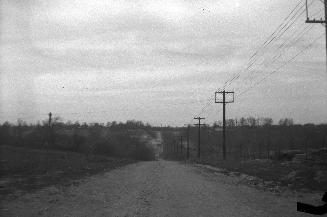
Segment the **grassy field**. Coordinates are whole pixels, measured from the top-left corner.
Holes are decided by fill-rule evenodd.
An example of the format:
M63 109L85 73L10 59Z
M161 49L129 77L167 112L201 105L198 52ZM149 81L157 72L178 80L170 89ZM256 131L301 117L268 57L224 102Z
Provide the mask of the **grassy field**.
M88 155L65 151L51 151L32 149L21 148L9 146L0 146L0 153L1 165L0 170L1 174L0 183L0 188L1 198L17 191L27 192L51 185L60 185L65 186L67 185L76 184L78 179L89 176L93 174L101 173L135 162L134 160L113 158L99 155Z

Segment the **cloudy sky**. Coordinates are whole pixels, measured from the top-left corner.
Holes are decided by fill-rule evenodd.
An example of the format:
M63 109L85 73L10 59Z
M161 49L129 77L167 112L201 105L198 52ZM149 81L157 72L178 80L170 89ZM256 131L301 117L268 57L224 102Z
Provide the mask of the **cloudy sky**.
M236 94L234 103L227 106L227 115L231 118L246 116L279 118L290 117L297 123L327 123L327 81L324 27L319 24L305 24L304 1L298 6L299 0L196 0L138 0L134 1L84 0L0 0L0 122L7 120L14 122L19 118L31 122L46 119L49 111L65 120L93 122L122 121L129 119L136 119L158 125L162 124L181 125L188 123L198 114L206 118L207 124L222 119L222 105L211 103L206 106L208 98L217 90L223 88L225 82L236 76L233 82L224 87L228 90L234 90ZM323 5L320 0L310 0L309 13L311 18L323 18ZM282 23L290 25L280 30L281 35L264 47L261 46ZM294 8L293 14L285 20ZM257 55L250 59L257 50ZM256 61L250 67L251 61Z

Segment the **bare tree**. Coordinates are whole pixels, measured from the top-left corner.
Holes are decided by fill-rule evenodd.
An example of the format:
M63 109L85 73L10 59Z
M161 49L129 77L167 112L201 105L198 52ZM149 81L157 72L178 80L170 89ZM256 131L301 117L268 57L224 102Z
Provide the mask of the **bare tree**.
M263 118L263 126L271 126L273 123L273 119L271 118Z
M282 126L292 126L293 124L293 119L291 118L283 118L285 119L280 119L279 121L279 125Z
M243 117L239 120L239 125L242 126L247 126L248 124L247 119Z
M255 127L257 125L256 121L257 122L255 118L253 117L248 117L247 120L249 126L251 127Z

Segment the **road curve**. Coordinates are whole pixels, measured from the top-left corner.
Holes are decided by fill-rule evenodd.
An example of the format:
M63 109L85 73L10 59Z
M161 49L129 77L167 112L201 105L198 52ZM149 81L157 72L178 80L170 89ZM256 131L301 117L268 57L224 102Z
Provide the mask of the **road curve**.
M33 193L26 194L17 199L10 201L1 201L1 216L75 216L109 216L130 217L134 216L157 217L240 217L283 217L309 216L305 214L296 212L296 198L282 196L243 185L237 185L222 174L210 173L203 168L195 167L191 165L176 162L159 160L161 161L141 162L108 172L103 175L96 175L83 180L77 185L62 188L52 187L46 188Z

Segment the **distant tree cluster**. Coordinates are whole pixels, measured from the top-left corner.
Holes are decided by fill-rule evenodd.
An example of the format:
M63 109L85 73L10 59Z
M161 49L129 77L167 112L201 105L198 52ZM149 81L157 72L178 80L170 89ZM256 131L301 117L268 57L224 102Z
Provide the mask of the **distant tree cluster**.
M285 118L283 119L282 119L278 122L280 126L291 126L295 123L293 123L293 119L289 118Z
M327 124L306 124L302 125L294 123L292 118L286 118L280 119L275 125L273 119L268 117L261 118L245 117L237 119L230 119L226 120L226 141L227 155L229 159L241 160L254 159L280 159L289 158L286 153L308 153L311 151L319 150L324 148L327 149ZM215 122L212 126L208 125L201 126L201 158L208 158L209 161L217 160L217 156L222 157L222 122ZM174 147L179 144L179 140L181 136L186 137L187 128L183 127L167 129L163 134L167 149L169 150L170 158L178 158L182 156L178 152L174 151ZM193 157L197 157L198 129L196 126L190 126L190 136L191 152Z
M140 121L133 120L129 120L124 123L113 121L106 124L100 123L81 123L68 121L64 123L60 117L54 117L50 123L46 120L33 124L29 124L19 119L16 124L6 122L0 125L0 145L8 145L21 146L30 148L51 149L63 150L87 153L88 154L102 154L111 156L137 159L142 160L149 160L154 158L154 150L139 138L145 134L152 135L148 133L151 126Z
M33 124L28 124L20 119L14 124L7 122L0 124L0 145L12 145L36 148L47 148L65 150L87 153L102 154L113 156L140 159L152 159L155 151L139 138L145 135L155 138L157 131L161 131L163 137L164 143L168 144L167 148L179 147L180 139L182 135L185 147L186 135L186 127L154 127L141 121L131 120L124 122L118 122L114 121L105 123L81 123L68 121L64 123L60 117L54 117L51 123L46 120ZM275 125L272 118L266 117L257 118L253 117L229 119L226 121L227 129L227 151L229 156L240 159L270 158L272 154L279 155L285 150L307 150L327 147L327 125L313 125L315 124L295 125L292 118L286 118L280 119ZM206 125L201 128L201 140L203 156L217 157L217 153L221 153L222 137L221 129L222 122L216 122L212 125ZM198 128L194 126L190 126L190 139L193 155L196 154L196 145L198 141ZM175 158L181 157L176 155Z
M242 127L247 126L251 127L264 126L269 126L273 125L273 119L268 117L262 117L258 118L250 117L244 118L246 117L244 117L237 119L238 118L232 119L227 119L226 122L226 126L229 127ZM214 125L215 126L221 127L222 125L222 121L217 121L219 122L215 122Z
M226 126L229 127L242 127L246 126L251 127L263 127L272 126L274 123L273 119L269 117L263 117L255 118L251 116L246 118L244 117L242 117L238 119L237 118L233 119L226 119ZM290 126L294 125L293 119L291 118L283 118L278 121L278 125L283 126ZM223 125L222 122L223 121L218 121L213 124L214 127L220 127Z

